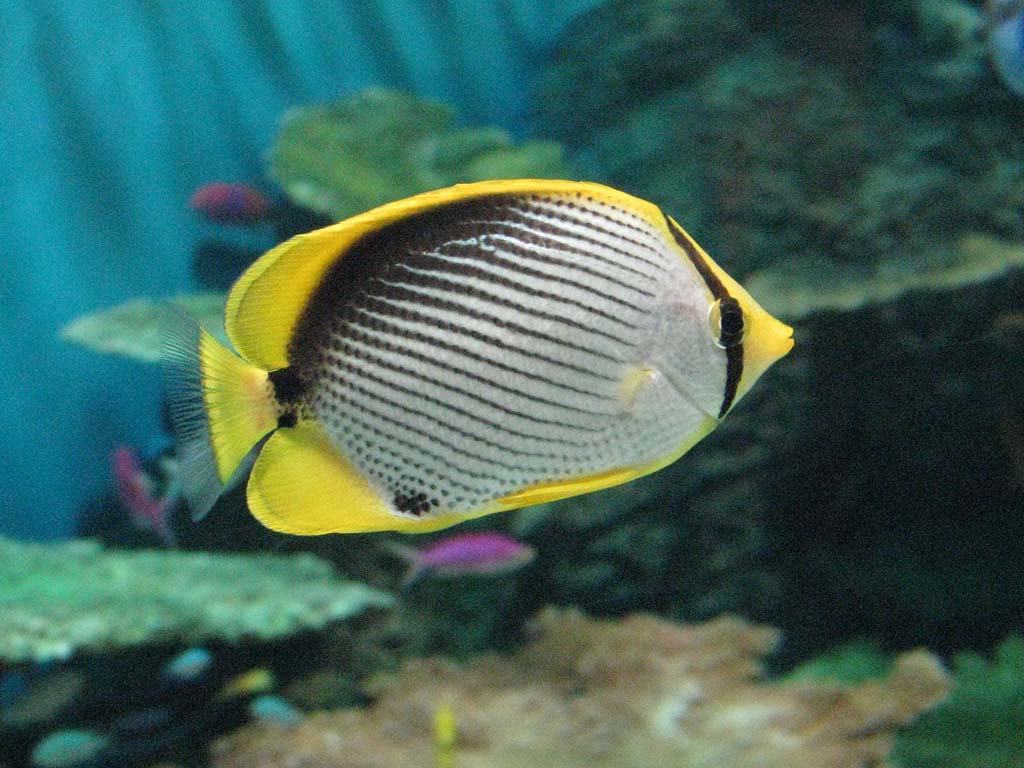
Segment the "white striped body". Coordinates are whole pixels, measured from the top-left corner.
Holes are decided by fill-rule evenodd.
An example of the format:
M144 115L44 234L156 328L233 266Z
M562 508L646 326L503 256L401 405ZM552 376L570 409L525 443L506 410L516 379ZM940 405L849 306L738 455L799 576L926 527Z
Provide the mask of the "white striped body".
M400 200L284 242L261 257L235 283L226 302L225 328L237 355L188 321L169 329L163 359L180 456L183 491L197 521L206 514L256 445L258 452L247 483L246 500L254 517L272 530L301 535L392 530L425 533L468 518L580 494L631 480L676 460L712 429L767 368L792 348L792 330L768 314L675 223L654 205L597 183L519 178L459 185Z
M660 228L632 210L576 194L493 195L464 201L405 219L361 238L330 270L310 300L289 347L289 365L304 383L306 411L323 429L334 446L400 515L422 516L440 512L471 513L526 488L664 461L707 432L722 406L726 380L726 354L713 337L707 316L715 298L697 270Z

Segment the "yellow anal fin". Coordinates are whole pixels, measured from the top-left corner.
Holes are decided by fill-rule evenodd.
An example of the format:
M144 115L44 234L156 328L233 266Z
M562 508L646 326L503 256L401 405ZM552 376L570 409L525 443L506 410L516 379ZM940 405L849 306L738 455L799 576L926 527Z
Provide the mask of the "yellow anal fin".
M336 450L322 430L313 421L300 421L295 427L278 429L264 445L257 459L247 486L247 498L250 510L257 520L269 529L292 535L317 535L331 533L355 533L391 530L413 532L437 530L465 519L466 515L442 514L416 518L395 513L390 502L347 459Z

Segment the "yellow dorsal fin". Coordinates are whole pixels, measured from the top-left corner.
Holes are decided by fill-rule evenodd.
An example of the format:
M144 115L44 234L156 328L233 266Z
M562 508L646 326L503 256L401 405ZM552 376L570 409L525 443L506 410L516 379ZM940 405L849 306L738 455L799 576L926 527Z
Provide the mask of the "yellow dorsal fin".
M319 426L310 421L301 421L295 427L278 429L264 445L256 461L247 486L247 499L252 514L266 527L279 532L296 535L316 535L330 533L351 533L392 530L423 532L449 526L467 516L443 514L418 519L403 516L392 511L391 505L370 482L335 449Z
M310 297L328 270L358 239L406 217L465 200L496 194L581 194L615 203L640 213L660 225L661 215L654 205L611 188L595 183L552 180L519 179L490 181L458 185L390 203L341 222L291 239L264 254L236 282L228 297L225 322L227 334L235 348L245 359L269 371L288 366L287 348L297 323Z

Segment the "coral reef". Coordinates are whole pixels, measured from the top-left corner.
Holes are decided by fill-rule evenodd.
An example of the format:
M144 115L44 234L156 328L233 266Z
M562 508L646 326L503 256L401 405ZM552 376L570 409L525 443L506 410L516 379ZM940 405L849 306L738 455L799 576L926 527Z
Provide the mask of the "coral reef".
M949 683L939 662L925 652L901 655L889 677L853 687L810 682L780 686L757 681L761 657L776 645L776 632L727 617L699 626L677 625L643 614L615 622L595 621L573 611L548 610L534 623L534 640L512 656L483 656L462 665L441 659L409 661L400 673L371 680L368 690L375 701L369 709L317 714L293 728L250 725L214 745L216 768L268 768L299 764L338 768L402 767L430 765L436 713L450 710L455 721L454 763L465 768L524 766L685 766L689 768L741 766L808 768L882 765L896 731L944 697Z
M1008 242L988 235L973 233L961 237L955 247L944 250L941 254L924 254L919 258L875 264L870 266L836 265L821 261L792 261L750 276L747 287L769 311L777 312L789 322L797 322L814 313L849 311L896 302L909 293L929 293L936 298L957 289L1000 280L1007 272L1024 269L1024 244Z
M1024 730L1024 640L1018 635L1009 635L996 649L990 663L975 653L958 653L953 666L953 684L950 694L938 705L899 733L890 761L902 768L1005 768L1024 764L1024 741L1020 737ZM893 655L881 652L874 642L863 639L849 642L814 657L786 675L785 680L803 680L826 679L851 683L884 678L893 667Z
M532 177L561 178L571 175L558 143L533 141L515 145L505 131L497 128L457 128L452 125L454 114L448 106L393 91L372 88L330 105L294 109L285 115L280 133L270 154L269 173L294 203L340 220L393 200L456 183L499 178Z
M1024 765L1024 668L1024 639L1017 635L1007 638L997 649L990 663L973 653L958 654L955 663L955 684L949 697L936 709L926 714L901 736L894 752L894 759L901 768L1002 768Z
M135 299L120 305L91 313L75 319L60 331L60 338L64 341L98 352L122 356L143 362L154 363L158 361L161 347L160 334L162 319L170 311L178 311L189 315L216 337L226 343L226 337L223 325L224 295L219 293L201 293L175 297L165 300Z
M1014 240L1024 237L1019 211L1024 188L1024 143L1017 129L1024 106L1000 84L986 62L980 13L959 0L888 3L789 3L777 12L756 0L733 3L692 0L615 0L581 16L563 36L541 81L536 119L541 133L566 142L591 173L665 206L736 275L798 256L861 264L902 259L945 250L948 242L975 230Z
M0 539L0 582L5 586L0 598L0 664L63 659L81 651L99 652L146 643L194 643L209 639L233 641L249 638L268 639L322 626L355 615L369 607L391 605L390 596L363 585L338 579L329 565L311 556L244 556L166 551L117 552L86 540L54 545L29 544Z

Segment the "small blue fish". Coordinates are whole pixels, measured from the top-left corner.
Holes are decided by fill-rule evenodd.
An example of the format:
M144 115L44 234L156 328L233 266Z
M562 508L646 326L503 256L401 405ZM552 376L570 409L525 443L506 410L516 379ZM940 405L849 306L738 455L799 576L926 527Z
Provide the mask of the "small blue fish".
M257 697L250 702L248 707L250 716L255 720L287 727L296 725L302 721L304 717L303 712L279 696L263 694Z
M31 758L32 765L38 768L65 768L93 760L111 746L111 740L105 735L93 731L68 729L53 732L38 742L32 751Z
M201 647L194 647L179 654L166 663L163 669L164 675L172 679L182 682L196 682L209 670L213 661L213 654L208 650Z
M985 27L988 33L988 43L989 53L994 67L1007 88L1019 96L1024 96L1024 0L995 0L987 5Z

